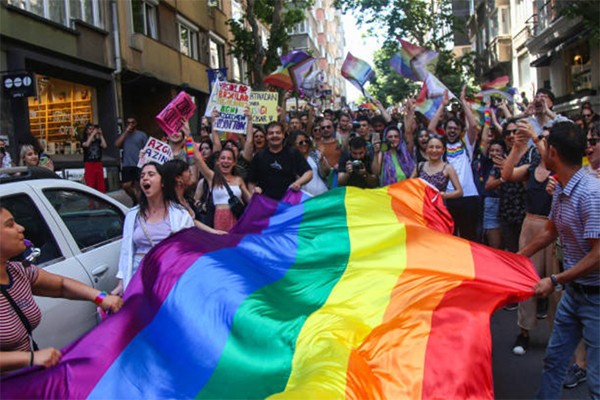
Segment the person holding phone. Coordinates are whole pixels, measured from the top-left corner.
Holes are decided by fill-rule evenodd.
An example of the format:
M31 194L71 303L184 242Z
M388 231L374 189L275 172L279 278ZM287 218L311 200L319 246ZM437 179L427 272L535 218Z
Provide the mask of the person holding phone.
M106 193L102 160L102 150L106 148L107 144L99 125L87 123L85 127L84 134L85 135L81 145L83 149L84 163L84 176L85 184L103 193Z

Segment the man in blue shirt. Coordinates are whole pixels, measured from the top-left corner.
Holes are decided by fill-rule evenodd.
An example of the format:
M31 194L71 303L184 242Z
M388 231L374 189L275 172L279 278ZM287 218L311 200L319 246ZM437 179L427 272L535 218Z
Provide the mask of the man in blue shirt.
M586 137L580 128L572 122L559 122L552 127L547 143L544 159L547 168L556 171L558 183L553 197L552 210L544 230L535 240L521 250L520 254L530 256L560 237L563 248L564 272L541 279L535 286L536 295L545 297L556 290L566 289L557 308L553 329L545 355L542 382L537 397L544 399L560 398L560 393L570 360L579 341L583 337L587 350L588 387L592 398L600 398L600 200L600 181L583 171L581 163L586 144Z

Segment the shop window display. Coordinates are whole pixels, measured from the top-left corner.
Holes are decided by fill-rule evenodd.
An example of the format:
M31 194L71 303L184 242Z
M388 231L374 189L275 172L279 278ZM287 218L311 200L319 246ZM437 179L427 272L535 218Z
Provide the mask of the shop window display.
M38 96L29 98L29 119L31 132L40 142L48 154L76 154L81 153L79 135L85 124L93 121L94 88L46 76L37 75Z

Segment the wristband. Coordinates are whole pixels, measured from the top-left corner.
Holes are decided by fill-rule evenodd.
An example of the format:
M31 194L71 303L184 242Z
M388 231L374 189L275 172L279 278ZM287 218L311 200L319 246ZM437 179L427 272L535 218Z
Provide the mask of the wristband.
M29 365L30 367L33 366L34 358L34 352L32 351L30 351L30 360Z
M550 279L555 289L555 291L559 291L563 290L563 285L559 283L558 279L557 278L554 274L550 276Z
M103 301L106 297L108 292L102 291L101 290L94 300L94 303L99 306L101 305Z

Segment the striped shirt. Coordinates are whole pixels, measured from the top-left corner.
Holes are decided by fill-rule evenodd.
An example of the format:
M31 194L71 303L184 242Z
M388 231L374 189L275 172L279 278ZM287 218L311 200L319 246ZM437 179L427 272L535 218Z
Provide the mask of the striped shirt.
M38 276L38 268L34 266L24 268L20 262L10 262L6 265L9 278L9 283L3 286L26 317L34 330L41 321L41 313L39 308L33 298L32 289L32 285L36 280ZM0 291L0 351L31 351L27 330L17 314L5 296Z
M569 181L564 188L558 183L553 199L552 209L549 217L555 226L559 235L562 244L565 270L571 268L591 251L592 247L589 239L600 239L600 189L600 180L591 176L580 169ZM587 275L575 280L579 284L594 286L600 286L600 271L596 269Z

